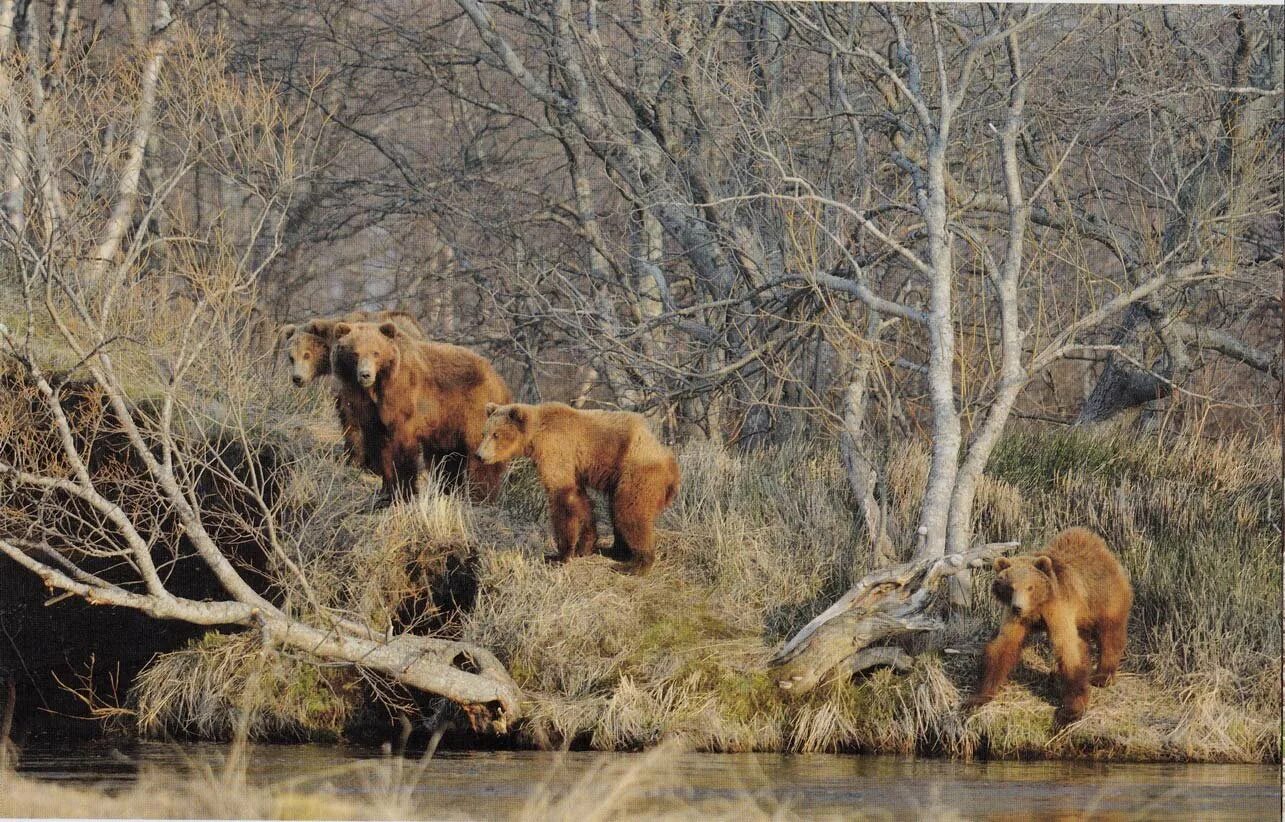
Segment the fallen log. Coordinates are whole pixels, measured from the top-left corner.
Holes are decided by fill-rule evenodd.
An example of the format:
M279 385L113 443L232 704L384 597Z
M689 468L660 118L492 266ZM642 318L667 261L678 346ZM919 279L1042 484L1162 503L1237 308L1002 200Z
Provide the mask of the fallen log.
M783 646L768 663L779 688L798 694L812 690L832 671L841 666L849 673L878 665L889 665L903 671L909 660L895 648L870 647L886 639L907 633L937 630L944 626L937 616L926 611L940 581L967 569L980 568L997 556L1018 546L1017 541L982 545L962 554L916 560L872 572L862 579L829 608L812 620Z

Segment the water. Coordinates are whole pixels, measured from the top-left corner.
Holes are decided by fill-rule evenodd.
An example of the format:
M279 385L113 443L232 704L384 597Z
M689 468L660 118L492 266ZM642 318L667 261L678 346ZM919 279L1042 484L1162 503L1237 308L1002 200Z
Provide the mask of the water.
M682 796L686 801L731 800L749 793L771 808L779 804L802 818L856 813L890 818L934 819L949 811L968 819L996 820L1101 818L1281 819L1280 772L1275 766L1042 762L964 762L879 756L675 754L666 758L655 793ZM437 814L496 819L522 806L540 783L560 791L608 763L639 762L637 754L506 752L439 752L413 786L416 805ZM219 769L229 751L225 745L139 742L121 745L98 743L73 748L27 747L22 753L17 770L40 779L117 788L131 782L141 765L162 771ZM333 745L259 746L251 750L250 780L264 785L298 782L303 774L313 775L301 784L357 798L377 788L370 761L382 757L377 749Z

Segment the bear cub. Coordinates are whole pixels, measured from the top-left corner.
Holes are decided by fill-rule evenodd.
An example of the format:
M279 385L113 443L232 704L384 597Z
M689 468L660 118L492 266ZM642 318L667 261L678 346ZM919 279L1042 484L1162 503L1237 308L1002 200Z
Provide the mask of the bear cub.
M638 574L645 573L655 561L654 521L673 500L680 481L679 467L673 453L655 438L643 417L635 413L575 409L560 403L537 404L487 404L482 440L475 455L484 463L500 463L522 455L533 460L548 498L550 517L558 553L546 559L562 563L576 556L590 556L596 549L597 534L592 502L586 493L586 486L605 493L610 501L615 543L608 555L623 562L617 570Z
M1112 683L1123 656L1133 593L1123 566L1098 535L1084 528L1071 528L1056 535L1042 552L1032 555L996 559L993 566L996 576L991 591L1009 612L997 635L985 648L983 679L965 708L976 708L994 698L1019 660L1022 646L1032 632L1046 631L1055 654L1063 701L1055 717L1058 725L1080 719L1087 708L1090 684L1101 687ZM1095 639L1100 650L1096 671L1091 674L1087 638Z

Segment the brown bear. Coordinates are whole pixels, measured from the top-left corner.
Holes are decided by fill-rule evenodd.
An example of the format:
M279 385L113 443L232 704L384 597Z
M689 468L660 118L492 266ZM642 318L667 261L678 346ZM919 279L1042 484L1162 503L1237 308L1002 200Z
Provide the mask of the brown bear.
M421 455L430 468L443 467L448 473L447 480L466 479L475 498L488 499L497 492L507 466L500 464L483 464L474 453L481 440L487 402L507 402L512 398L506 384L486 359L460 346L416 340L404 333L396 323L340 323L333 326L332 369L339 382L368 399L372 410L385 432L378 462L385 499L412 496Z
M992 587L994 595L1010 610L995 639L985 647L983 680L966 707L974 708L992 700L1018 662L1024 641L1032 631L1046 631L1055 654L1062 687L1062 704L1055 718L1060 725L1081 718L1087 706L1089 685L1106 686L1113 681L1124 653L1128 619L1132 602L1132 590L1125 569L1099 536L1083 527L1067 529L1054 537L1044 550L1034 555L995 559L996 577ZM1096 638L1100 656L1096 671L1090 678L1087 636Z
M642 415L627 412L581 411L560 403L537 404L487 405L484 435L476 456L485 463L501 463L521 455L532 459L548 496L551 521L558 553L548 559L561 562L595 552L597 536L592 503L585 491L586 486L604 492L610 500L615 542L609 555L624 561L619 569L634 573L645 573L654 561L654 520L672 502L680 482L679 466L672 452L655 438Z
M300 326L291 324L284 326L279 333L281 339L289 343L288 355L291 365L291 379L296 386L303 386L320 377L331 374L331 347L334 327L338 322L393 321L406 335L419 339L424 335L410 314L395 309L374 312L356 311L339 318L316 318ZM382 428L365 392L354 389L340 381L335 381L335 406L344 438L346 455L352 463L378 473L379 456L384 438Z

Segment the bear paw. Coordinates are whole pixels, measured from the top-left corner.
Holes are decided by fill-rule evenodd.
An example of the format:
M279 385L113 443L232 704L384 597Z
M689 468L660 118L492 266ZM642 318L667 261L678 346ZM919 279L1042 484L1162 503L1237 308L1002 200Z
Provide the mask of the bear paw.
M627 562L633 558L633 553L627 548L622 547L614 543L607 546L598 548L597 553L607 558L623 562Z
M1106 687L1112 684L1115 679L1115 672L1097 673L1091 677L1090 682L1094 687Z
M1054 728L1061 728L1082 719L1084 715L1084 710L1080 709L1070 708L1066 706L1062 706L1056 712L1054 716Z

